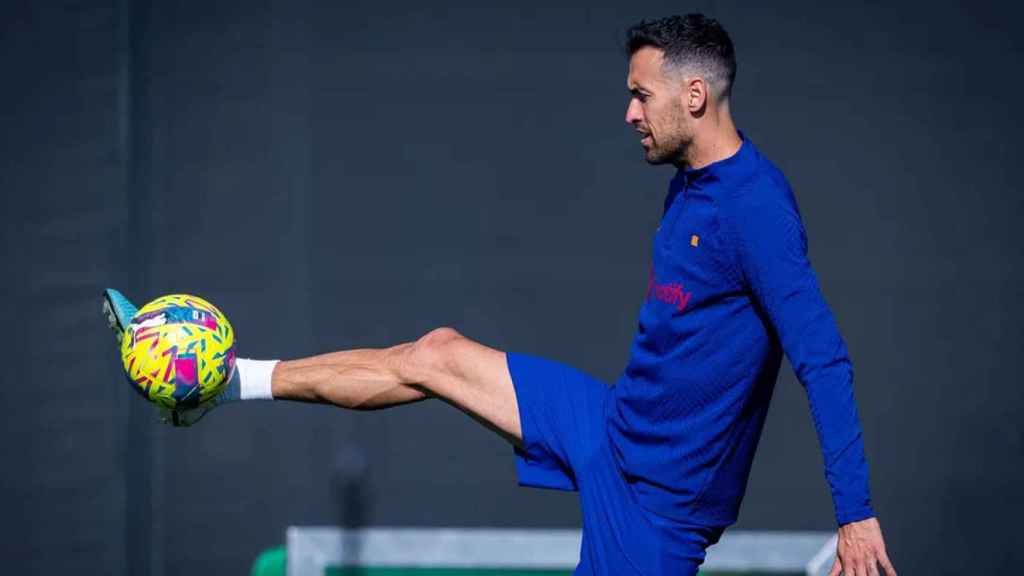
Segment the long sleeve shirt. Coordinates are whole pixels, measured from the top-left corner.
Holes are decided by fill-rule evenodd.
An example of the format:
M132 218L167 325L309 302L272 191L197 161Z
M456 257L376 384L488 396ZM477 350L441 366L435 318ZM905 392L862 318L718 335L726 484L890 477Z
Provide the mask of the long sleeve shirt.
M680 170L671 182L661 223L654 239L652 266L628 365L613 389L608 431L619 466L646 509L670 519L720 527L735 522L784 352L806 391L823 455L825 475L831 489L837 522L841 524L873 516L861 430L853 392L851 361L807 256L806 237L795 199L782 173L745 138L735 155L697 170Z

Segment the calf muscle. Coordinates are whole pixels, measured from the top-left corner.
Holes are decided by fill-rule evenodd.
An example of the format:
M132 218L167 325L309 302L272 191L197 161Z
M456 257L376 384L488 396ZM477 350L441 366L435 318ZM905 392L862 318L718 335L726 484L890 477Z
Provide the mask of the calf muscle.
M363 349L335 352L292 361L281 362L275 370L272 381L274 397L309 402L328 403L345 408L359 410L374 410L426 399L429 395L413 382L403 382L394 367L398 356L405 353L411 344L404 344L386 349Z

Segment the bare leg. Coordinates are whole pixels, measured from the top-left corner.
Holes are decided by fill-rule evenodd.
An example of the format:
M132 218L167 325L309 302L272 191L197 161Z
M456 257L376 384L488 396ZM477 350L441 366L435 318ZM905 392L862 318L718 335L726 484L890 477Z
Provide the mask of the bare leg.
M336 352L298 360L281 362L274 368L272 390L275 398L331 404L350 409L367 410L380 409L434 397L442 398L516 444L521 442L522 434L514 389L504 353L487 347L466 338L450 328L439 328L413 342L382 349L365 349Z

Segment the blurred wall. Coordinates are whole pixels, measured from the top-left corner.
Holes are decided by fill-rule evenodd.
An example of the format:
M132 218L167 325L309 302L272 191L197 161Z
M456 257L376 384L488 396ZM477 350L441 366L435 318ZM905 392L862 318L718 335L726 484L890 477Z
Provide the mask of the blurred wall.
M488 345L562 359L610 382L623 368L647 278L648 250L671 170L648 168L624 118L626 61L618 47L625 27L641 18L698 10L720 18L733 36L740 62L733 107L741 129L786 172L796 190L810 238L812 259L853 355L874 496L894 561L904 574L1004 573L1022 561L1013 521L1022 511L1021 287L1019 145L1022 39L1011 29L1021 10L1012 4L691 3L522 3L501 9L468 2L118 2L8 2L2 6L0 184L3 194L4 345L1 534L4 560L30 574L240 574L292 524L519 526L576 526L580 519L574 495L516 488L510 448L453 409L435 402L369 414L280 402L227 407L191 430L167 429L122 380L99 306L100 289L115 285L140 302L173 291L193 291L217 303L233 321L243 356L286 358L343 348L388 345L447 323ZM738 526L749 529L834 529L834 519L804 393L787 368L780 379Z

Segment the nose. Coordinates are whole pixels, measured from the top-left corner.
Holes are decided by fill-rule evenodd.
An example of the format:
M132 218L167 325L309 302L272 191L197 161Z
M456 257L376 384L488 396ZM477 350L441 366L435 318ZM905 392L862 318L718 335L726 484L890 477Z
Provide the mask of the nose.
M641 107L639 101L635 98L631 98L627 107L625 118L625 121L629 124L633 125L637 124L641 121L643 116Z

